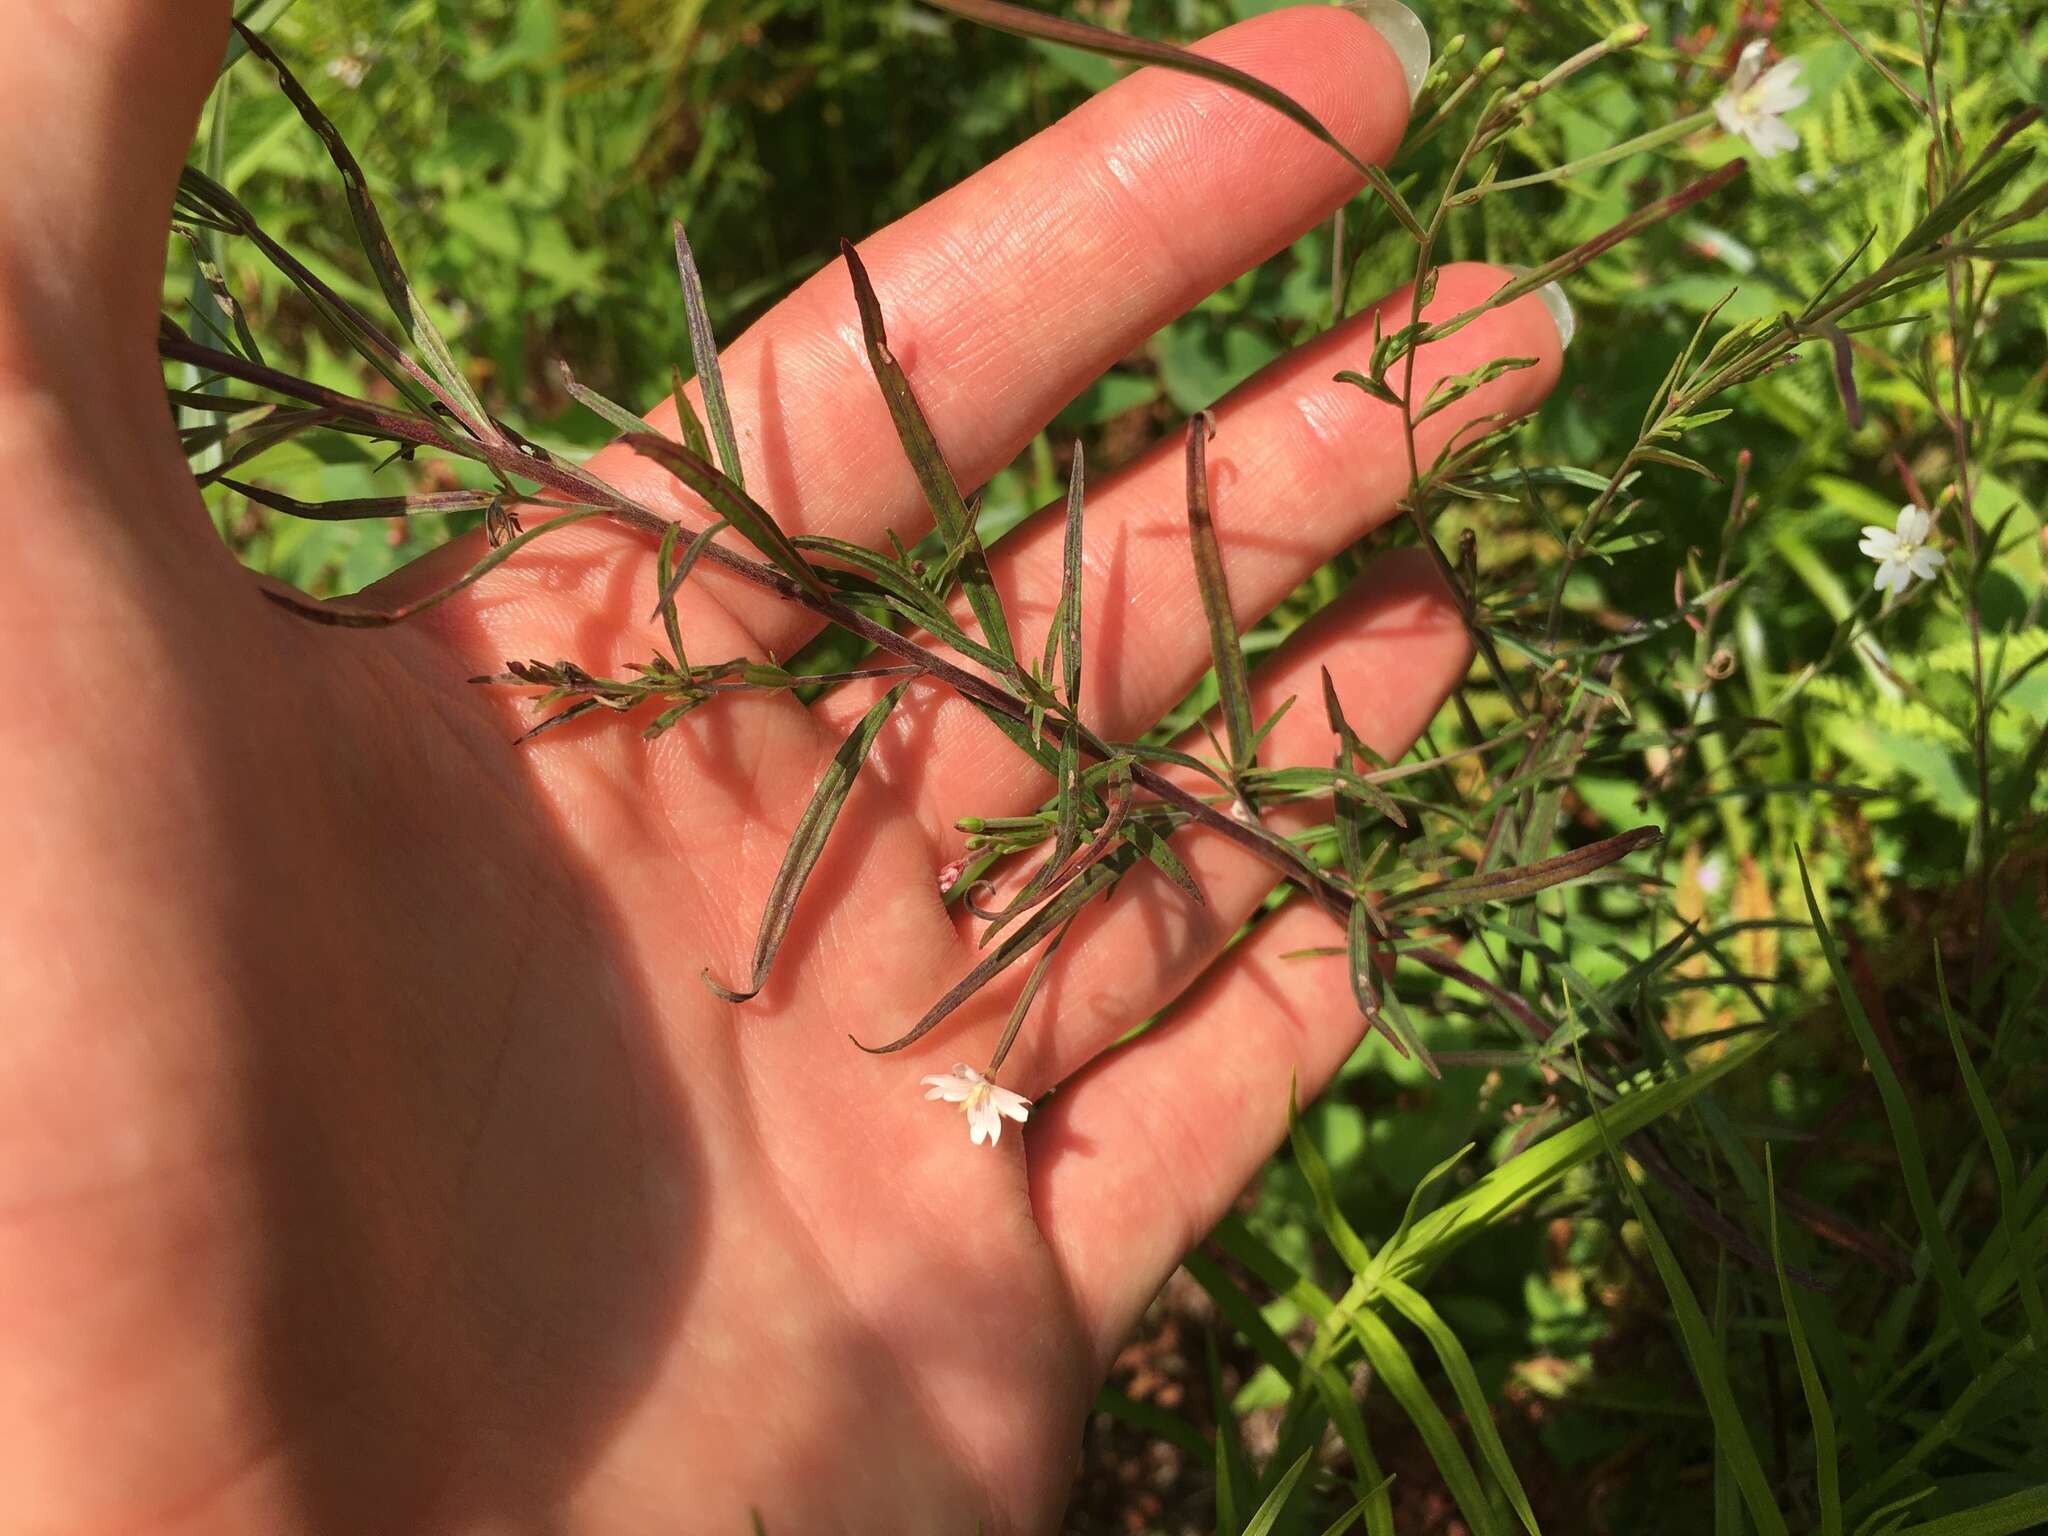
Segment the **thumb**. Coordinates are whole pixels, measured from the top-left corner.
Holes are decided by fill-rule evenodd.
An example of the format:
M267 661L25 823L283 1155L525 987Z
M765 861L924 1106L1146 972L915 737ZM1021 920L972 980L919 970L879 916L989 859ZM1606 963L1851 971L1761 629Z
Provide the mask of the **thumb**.
M86 386L89 365L153 366L154 315L159 303L163 248L175 183L202 104L225 56L230 0L0 0L11 45L0 55L0 217L9 236L0 246L0 381Z

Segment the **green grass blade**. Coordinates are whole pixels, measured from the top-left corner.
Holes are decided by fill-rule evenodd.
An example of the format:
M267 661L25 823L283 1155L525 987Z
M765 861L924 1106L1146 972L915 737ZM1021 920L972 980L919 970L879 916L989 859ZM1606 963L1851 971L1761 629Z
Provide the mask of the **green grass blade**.
M1419 1292L1399 1281L1382 1281L1379 1293L1425 1336L1436 1353L1454 1392L1482 1459L1526 1531L1532 1536L1540 1536L1540 1527L1492 1417L1490 1406L1466 1351L1453 1330Z
M1382 1274L1407 1281L1425 1271L1463 1241L1497 1224L1510 1212L1557 1184L1571 1171L1600 1154L1606 1134L1620 1139L1679 1109L1722 1078L1752 1061L1772 1040L1761 1035L1731 1049L1718 1060L1685 1076L1624 1094L1603 1109L1600 1124L1587 1119L1551 1135L1490 1172L1445 1205L1417 1221L1402 1245L1387 1259Z
M1299 1104L1291 1085L1288 1113L1288 1134L1297 1164L1310 1188L1321 1224L1340 1257L1355 1274L1362 1274L1372 1267L1372 1253L1339 1208L1328 1164L1302 1124Z
M1901 1536L2018 1536L2022 1532L2038 1531L2048 1520L2048 1483L2036 1488L2024 1490L1980 1506L1906 1528Z
M910 684L905 680L874 703L835 752L798 823L772 886L758 933L749 980L744 989L733 989L714 980L706 968L702 978L709 989L728 1002L743 1003L756 995L767 980L806 880L824 851L839 814L877 737Z
M1770 1248L1795 1362L1812 1426L1816 1467L1816 1493L1820 1508L1819 1536L1843 1536L1843 1513L1835 1423L1831 1405L1807 1339L1799 1297L1787 1275L1782 1255L1774 1167L1768 1145L1765 1149Z
M1907 1097L1865 1013L1819 905L1801 851L1795 848L1806 904L1846 1016L1878 1090L1893 1137L1907 1191L1947 1311L1961 1337L1973 1369L1985 1370L1993 1353L1971 1300L1939 1213L1916 1120Z
M1789 1530L1749 1435L1744 1414L1730 1387L1722 1350L1677 1259L1623 1161L1603 1111L1594 1106L1592 1120L1640 1226L1672 1305L1675 1322L1714 1425L1717 1453L1726 1456L1751 1517L1763 1536L1789 1536Z
M1933 955L1939 1002L1966 1091L1991 1154L2004 1219L2002 1225L2010 1244L2017 1286L2029 1332L2039 1347L2048 1350L2048 1306L2044 1306L2036 1256L2028 1232L2010 1143L1965 1044L1946 983L1938 944Z
M1274 1488L1243 1528L1241 1536L1269 1536L1308 1465L1313 1452L1313 1448L1304 1451L1288 1468Z
M1347 1321L1377 1374L1408 1415L1475 1536L1503 1536L1503 1527L1453 1427L1430 1395L1408 1355L1390 1328L1369 1308L1353 1311Z

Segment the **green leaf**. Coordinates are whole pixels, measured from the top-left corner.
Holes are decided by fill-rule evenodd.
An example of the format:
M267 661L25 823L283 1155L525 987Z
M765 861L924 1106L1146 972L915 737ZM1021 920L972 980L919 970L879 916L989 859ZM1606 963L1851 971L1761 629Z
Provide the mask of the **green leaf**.
M1475 1536L1495 1536L1503 1530L1477 1474L1449 1422L1426 1388L1408 1355L1387 1325L1370 1308L1350 1312L1348 1323L1377 1374L1410 1418Z
M748 986L743 990L731 989L712 978L707 968L703 974L706 986L726 1001L740 1004L756 995L765 983L786 933L803 886L824 851L839 814L876 739L910 684L906 681L895 686L872 705L832 757L798 823L772 885L757 937Z
M2044 1302L2039 1277L2039 1266L2027 1224L2010 1143L1964 1042L1946 984L1938 943L1933 952L1939 1001L1966 1091L1989 1149L1999 1192L2004 1227L2012 1249L2016 1280L2029 1333L2040 1346L2048 1350L2048 1307Z
M1742 1409L1731 1389L1721 1348L1676 1257L1625 1164L1602 1111L1595 1104L1591 1116L1645 1238L1672 1305L1676 1324L1714 1426L1716 1454L1726 1458L1752 1519L1763 1536L1789 1536L1789 1530L1755 1450Z
M1820 1536L1842 1536L1844 1526L1835 1422L1826 1390L1807 1340L1800 1301L1787 1275L1782 1255L1774 1168L1769 1145L1765 1146L1765 1169L1769 1193L1769 1227L1770 1249L1797 1369L1812 1425L1816 1471L1816 1490L1820 1508Z
M1507 1214L1558 1184L1567 1174L1601 1152L1606 1134L1621 1139L1677 1110L1720 1079L1746 1065L1771 1043L1770 1036L1758 1036L1686 1076L1622 1094L1602 1109L1603 1126L1584 1120L1544 1139L1494 1169L1445 1205L1419 1220L1383 1266L1382 1274L1404 1281L1416 1277L1472 1236L1496 1226Z
M1272 1491L1242 1529L1242 1536L1269 1536L1306 1468L1313 1452L1312 1448L1304 1451L1289 1467Z
M900 440L949 554L958 559L961 581L989 648L1003 658L1008 672L1017 673L1014 647L1003 608L975 528L975 521L905 373L889 348L881 306L861 259L851 242L842 241L841 249L850 274L871 368L881 389Z
M1898 1154L1901 1173L1950 1320L1958 1330L1973 1368L1980 1373L1988 1367L1992 1352L1966 1287L1938 1209L1914 1113L1862 1006L1819 905L1801 851L1795 846L1801 882L1815 932L1832 975L1842 1007L1879 1093Z
M1379 1293L1427 1338L1443 1367L1482 1458L1530 1536L1540 1536L1540 1528L1511 1460L1494 1424L1488 1400L1461 1342L1436 1310L1417 1291L1397 1280L1382 1280Z
M1902 1529L1901 1536L2018 1536L2025 1532L2037 1531L2048 1518L2048 1483L1970 1509Z
M1372 1254L1340 1209L1327 1163L1302 1124L1298 1100L1291 1085L1288 1118L1289 1138L1297 1164L1310 1188L1322 1226L1342 1260L1356 1274L1362 1274L1372 1266Z

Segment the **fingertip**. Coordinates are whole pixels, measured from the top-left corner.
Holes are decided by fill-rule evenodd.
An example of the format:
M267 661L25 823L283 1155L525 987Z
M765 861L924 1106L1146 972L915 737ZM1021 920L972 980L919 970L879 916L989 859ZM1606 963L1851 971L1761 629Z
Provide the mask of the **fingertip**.
M1307 4L1263 13L1224 29L1192 47L1193 52L1229 64L1288 94L1313 114L1351 152L1372 165L1389 161L1406 131L1413 94L1409 84L1419 24L1396 45L1384 27L1352 7ZM1231 110L1257 114L1258 132L1300 136L1304 130L1232 88L1189 80L1188 85L1229 92ZM1421 34L1423 70L1427 69L1427 37ZM1344 166L1341 175L1354 184L1357 176Z

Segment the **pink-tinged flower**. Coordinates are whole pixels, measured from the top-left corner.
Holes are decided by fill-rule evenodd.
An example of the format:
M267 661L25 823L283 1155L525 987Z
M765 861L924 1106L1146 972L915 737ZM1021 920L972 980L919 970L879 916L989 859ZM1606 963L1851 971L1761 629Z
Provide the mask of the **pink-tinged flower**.
M1767 159L1799 146L1799 132L1784 122L1783 116L1806 102L1810 92L1797 81L1802 66L1795 60L1783 60L1766 70L1764 65L1769 43L1760 37L1744 47L1727 91L1716 100L1713 107L1724 130L1745 139L1759 157Z
M960 1105L967 1118L972 1142L978 1146L985 1141L992 1147L998 1142L1004 1116L1021 1124L1027 1120L1032 1105L1023 1096L1004 1088L966 1064L956 1064L949 1074L925 1076L920 1083L927 1088L926 1098Z

